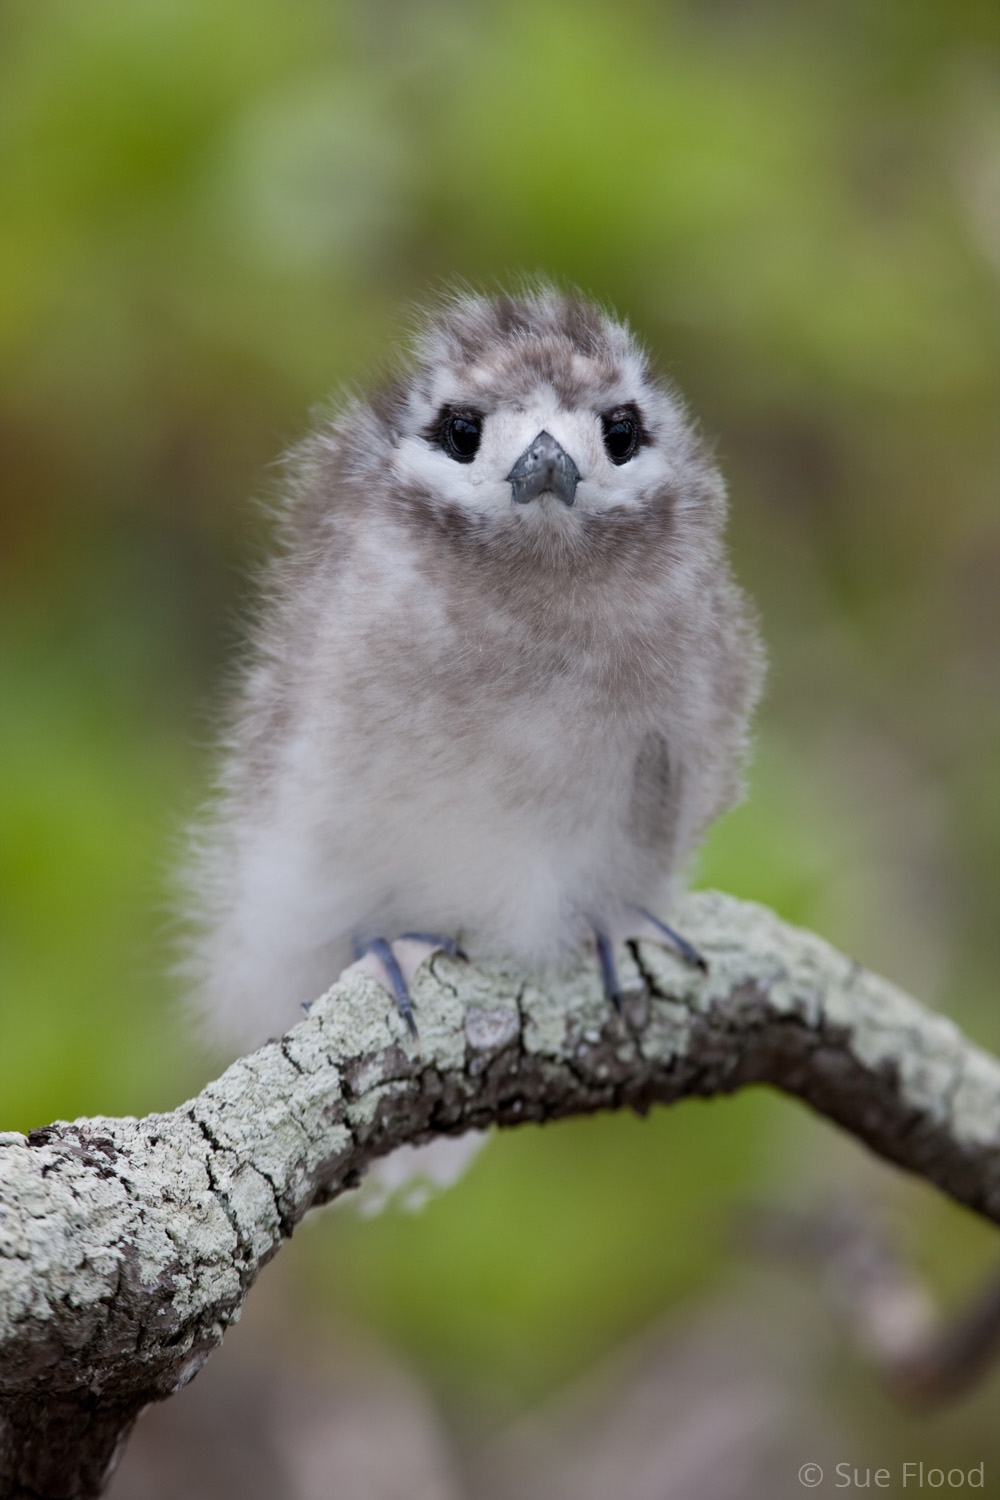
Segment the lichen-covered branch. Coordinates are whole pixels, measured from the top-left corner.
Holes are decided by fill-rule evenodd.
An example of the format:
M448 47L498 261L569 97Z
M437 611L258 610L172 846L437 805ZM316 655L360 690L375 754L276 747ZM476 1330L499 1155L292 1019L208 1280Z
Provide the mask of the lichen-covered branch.
M354 1186L372 1161L400 1144L493 1124L505 1125L726 1092L762 1081L802 1097L876 1150L997 1222L1000 1215L1000 1063L968 1043L957 1029L808 933L790 928L764 909L713 893L687 897L675 919L710 961L706 976L655 944L638 946L624 1023L607 1006L592 962L546 988L514 971L476 968L438 954L413 985L421 1036L414 1045L382 989L356 973L342 978L291 1033L236 1063L193 1100L170 1113L136 1119L91 1118L0 1137L0 1498L97 1496L119 1445L142 1404L168 1396L191 1377L221 1340L261 1268L307 1210Z

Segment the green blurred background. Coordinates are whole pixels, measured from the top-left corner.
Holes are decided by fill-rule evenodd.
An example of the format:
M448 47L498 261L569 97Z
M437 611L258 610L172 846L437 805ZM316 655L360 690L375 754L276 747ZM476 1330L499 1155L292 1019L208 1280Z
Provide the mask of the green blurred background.
M169 978L171 871L184 826L209 784L213 720L267 526L253 499L274 493L277 459L332 388L374 375L417 299L455 275L486 285L526 269L565 278L615 304L643 334L712 437L731 486L736 568L758 601L773 661L748 802L712 833L699 880L772 904L953 1015L986 1045L1000 1049L1000 510L997 481L1000 440L1000 14L993 0L708 0L465 0L238 0L6 0L0 6L0 671L0 1125L25 1129L54 1117L171 1108L215 1068L186 1032ZM419 1372L457 1424L495 1421L554 1389L658 1314L718 1288L733 1271L726 1216L738 1200L819 1196L861 1156L794 1104L763 1094L632 1118L577 1122L495 1138L464 1181L417 1216L325 1214L285 1252L288 1299L308 1325L363 1318ZM956 1295L994 1256L992 1234L887 1168L878 1180L909 1226L914 1252L940 1289ZM939 1429L973 1432L996 1451L984 1396Z

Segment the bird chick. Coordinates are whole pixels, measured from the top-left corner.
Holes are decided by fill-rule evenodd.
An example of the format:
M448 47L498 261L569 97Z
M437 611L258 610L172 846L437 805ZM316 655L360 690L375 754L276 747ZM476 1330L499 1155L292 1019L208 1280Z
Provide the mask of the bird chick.
M749 719L762 677L762 652L750 606L732 579L724 547L725 488L675 393L655 372L628 327L580 295L543 287L497 297L454 295L423 321L408 369L369 400L352 400L295 454L280 550L267 575L252 652L228 736L218 795L194 841L192 966L200 1005L216 1038L241 1049L289 1026L355 955L373 943L392 968L391 941L405 934L448 934L473 957L501 957L540 972L564 966L594 936L612 994L615 952L651 909L663 915L707 824L740 796Z

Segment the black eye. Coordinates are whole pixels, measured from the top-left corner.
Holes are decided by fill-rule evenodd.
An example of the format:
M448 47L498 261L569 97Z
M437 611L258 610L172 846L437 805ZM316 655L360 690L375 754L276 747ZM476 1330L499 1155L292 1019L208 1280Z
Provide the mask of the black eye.
M629 461L639 449L643 436L642 426L637 411L630 407L615 410L601 415L604 446L611 463L621 465Z
M445 415L439 427L439 442L451 458L460 463L468 463L472 461L479 447L482 433L482 416L475 412L452 412Z

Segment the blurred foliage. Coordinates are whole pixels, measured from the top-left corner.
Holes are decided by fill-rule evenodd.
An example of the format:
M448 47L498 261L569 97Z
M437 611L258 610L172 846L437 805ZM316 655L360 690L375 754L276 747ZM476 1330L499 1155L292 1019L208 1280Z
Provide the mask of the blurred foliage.
M6 0L0 7L0 671L0 1074L5 1126L26 1128L55 1116L168 1108L208 1075L166 980L172 851L210 776L211 720L264 525L247 498L274 488L273 462L327 391L376 371L417 298L456 275L481 284L538 268L612 301L641 331L715 439L732 488L736 565L759 601L774 663L749 801L711 836L701 876L819 930L1000 1046L995 990L1000 958L1000 510L997 505L1000 231L1000 16L993 0L821 0L799 7L782 0L512 0L367 0ZM325 1215L293 1247L303 1309L359 1307L447 1389L514 1406L564 1378L655 1313L724 1273L726 1207L740 1194L821 1189L856 1157L791 1104L760 1095L632 1119L587 1120L496 1139L461 1184L418 1217ZM984 1260L990 1235L926 1191L896 1186L940 1284L955 1287Z

